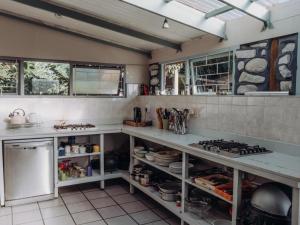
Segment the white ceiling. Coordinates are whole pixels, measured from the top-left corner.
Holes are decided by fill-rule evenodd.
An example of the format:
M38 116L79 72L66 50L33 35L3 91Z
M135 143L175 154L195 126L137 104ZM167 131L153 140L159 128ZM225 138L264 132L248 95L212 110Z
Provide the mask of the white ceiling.
M92 14L102 19L136 30L177 43L179 43L202 36L204 33L202 32L173 21L169 21L170 29L162 29L164 18L154 14L145 11L124 3L118 0L56 0L51 2L87 13ZM146 41L96 26L65 17L57 17L52 13L9 0L0 0L0 9L30 18L45 22L45 23L62 27L88 35L97 38L109 41L137 49L149 51L164 47L164 46Z
M170 29L162 29L164 17L148 12L118 0L48 0L47 2L53 3L85 13L89 15L93 15L102 19L157 37L176 43L180 43L200 37L206 33L174 21L169 20ZM43 22L47 24L62 27L82 34L127 46L133 48L148 51L163 47L164 46L146 41L126 35L115 32L107 29L92 25L62 16L60 17L49 12L35 8L10 0L0 0L0 10L5 11ZM225 5L215 0L176 0L204 12L207 12ZM243 14L235 10L222 14L217 17L227 20L243 15ZM289 1L290 0L257 0L257 2L270 6L273 4Z

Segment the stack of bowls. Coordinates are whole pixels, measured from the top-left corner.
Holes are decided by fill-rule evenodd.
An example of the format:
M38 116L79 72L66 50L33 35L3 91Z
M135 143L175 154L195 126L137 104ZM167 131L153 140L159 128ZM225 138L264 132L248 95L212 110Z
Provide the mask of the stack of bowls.
M137 157L144 158L145 158L145 155L147 152L143 146L136 146L134 149L134 153Z

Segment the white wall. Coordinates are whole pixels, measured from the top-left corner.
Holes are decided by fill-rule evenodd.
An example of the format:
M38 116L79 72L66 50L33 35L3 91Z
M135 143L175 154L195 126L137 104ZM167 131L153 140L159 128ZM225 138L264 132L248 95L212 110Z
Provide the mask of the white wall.
M59 32L0 16L0 30L2 31L0 37L0 56L8 56L62 60L85 61L105 63L118 63L127 65L127 83L133 84L142 83L147 81L147 68L148 58L139 54L94 42ZM10 112L16 108L22 107L28 113L33 112L39 114L44 126L50 126L62 119L76 122L89 122L99 124L121 123L124 118L130 115L134 98L138 93L138 85L128 85L128 98L89 98L67 97L11 97L0 96L0 129L6 126L5 120Z
M262 144L267 147L268 145L272 149L287 153L300 155L300 97L264 97L224 96L220 97L216 96L139 96L136 103L141 107L147 106L151 108L151 116L155 121L155 125L157 125L157 117L155 109L159 107L166 108L185 108L192 109L199 113L199 117L191 119L189 125L190 133L217 138L228 138L241 141L252 142L251 144ZM279 143L287 143L290 145L282 145Z

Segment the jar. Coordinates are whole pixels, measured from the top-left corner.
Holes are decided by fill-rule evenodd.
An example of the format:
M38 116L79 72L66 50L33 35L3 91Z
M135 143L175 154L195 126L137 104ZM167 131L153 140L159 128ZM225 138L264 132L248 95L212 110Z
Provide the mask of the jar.
M69 145L65 145L65 154L68 155L71 153L71 146Z
M94 145L93 146L93 152L100 152L100 146L96 144Z
M80 147L79 145L79 150L80 154L85 154L86 152L86 147L82 145Z
M73 153L75 154L79 154L79 145L72 145L72 149L71 147Z
M59 147L58 150L58 156L65 156L65 148L61 147Z

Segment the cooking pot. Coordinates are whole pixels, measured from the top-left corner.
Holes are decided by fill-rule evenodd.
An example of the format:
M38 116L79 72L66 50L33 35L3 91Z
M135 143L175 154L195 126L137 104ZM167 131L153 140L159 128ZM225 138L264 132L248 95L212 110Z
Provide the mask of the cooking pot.
M176 193L167 193L160 191L161 199L165 200L163 201L175 202L177 198L178 194Z
M11 113L9 114L10 122L13 125L21 125L26 123L26 119L25 112L23 109L19 108L17 109L16 109Z

